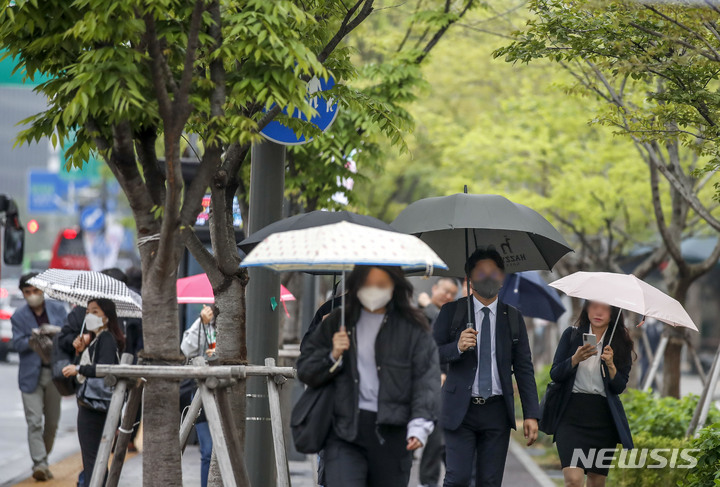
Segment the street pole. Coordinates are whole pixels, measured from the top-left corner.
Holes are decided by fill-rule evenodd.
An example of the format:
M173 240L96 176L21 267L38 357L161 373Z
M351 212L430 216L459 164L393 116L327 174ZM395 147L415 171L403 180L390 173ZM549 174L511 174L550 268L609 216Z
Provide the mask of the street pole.
M246 291L247 313L247 340L248 360L250 364L263 365L266 358L278 359L280 287L280 279L278 274L267 269L249 268L249 283ZM284 195L285 147L268 141L252 145L251 162L250 204L248 219L248 236L282 218L282 207ZM248 474L251 485L273 487L277 484L274 460L274 453L267 388L264 378L250 377L247 382L247 411L245 453ZM273 297L277 306L272 305Z

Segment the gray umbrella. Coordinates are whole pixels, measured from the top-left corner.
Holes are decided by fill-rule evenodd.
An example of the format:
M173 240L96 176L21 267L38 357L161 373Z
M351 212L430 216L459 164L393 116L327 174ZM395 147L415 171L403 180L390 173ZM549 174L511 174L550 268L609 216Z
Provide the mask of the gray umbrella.
M506 273L533 270L551 270L558 260L572 250L559 232L541 215L528 207L515 203L501 196L458 193L450 196L422 199L411 204L401 212L392 224L396 230L418 236L430 246L449 267L449 271L437 271L436 274L463 278L466 258L465 230L468 230L469 249L492 246L502 255L505 261Z

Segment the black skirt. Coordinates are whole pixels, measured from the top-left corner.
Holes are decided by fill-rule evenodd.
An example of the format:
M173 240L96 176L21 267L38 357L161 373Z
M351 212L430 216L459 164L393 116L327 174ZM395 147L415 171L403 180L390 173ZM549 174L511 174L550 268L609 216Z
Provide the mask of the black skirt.
M560 420L554 437L563 468L570 467L584 468L585 474L589 472L607 476L610 468L597 468L597 458L601 449L610 448L616 448L619 441L619 437L606 397L596 394L572 393L564 413ZM573 454L576 449L580 449L582 453L581 459L573 464ZM592 458L592 465L583 465L583 459ZM590 457L590 449L594 449L594 455Z

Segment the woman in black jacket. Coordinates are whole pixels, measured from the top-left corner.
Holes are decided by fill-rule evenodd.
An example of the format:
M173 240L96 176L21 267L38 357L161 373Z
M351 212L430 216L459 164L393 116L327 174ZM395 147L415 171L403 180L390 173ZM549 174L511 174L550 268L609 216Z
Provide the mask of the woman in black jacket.
M83 325L85 332L77 337L73 343L78 355L83 354L79 365L68 365L63 370L63 374L67 377L80 375L84 378L96 378L96 364L117 364L120 351L124 349L125 339L119 325L115 305L111 300L103 299L96 299L88 302L87 311ZM78 410L77 427L83 463L84 481L85 486L89 486L98 451L107 414L107 410L94 409L79 398L78 403Z
M340 330L341 309L335 310L305 342L297 366L299 379L312 387L328 386L333 388L334 401L333 426L324 447L325 479L327 487L398 487L407 485L412 461L412 451L421 447L434 427L440 387L440 374L437 350L426 320L411 304L412 288L398 267L359 266L348 276L346 304L346 331Z
M553 381L562 384L559 417L554 438L562 464L566 487L583 486L587 474L587 487L604 487L609 470L601 449L616 449L618 442L626 449L634 448L627 419L619 395L625 390L634 358L633 343L625 326L621 310L601 303L587 301L584 306L576 325L564 331L556 352L550 374ZM597 346L582 343L585 333L594 334L597 339ZM606 343L612 334L617 319L617 328L610 344Z

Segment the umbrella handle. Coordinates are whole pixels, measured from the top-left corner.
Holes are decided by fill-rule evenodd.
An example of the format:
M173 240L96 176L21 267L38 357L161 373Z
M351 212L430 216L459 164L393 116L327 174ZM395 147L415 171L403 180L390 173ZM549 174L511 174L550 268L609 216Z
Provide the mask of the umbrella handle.
M614 336L622 311L622 309L620 309L617 316L614 327L609 340L608 339L607 345L610 345ZM601 364L601 371L604 378L605 376L605 372ZM601 363L605 361L601 359Z

